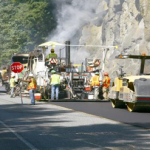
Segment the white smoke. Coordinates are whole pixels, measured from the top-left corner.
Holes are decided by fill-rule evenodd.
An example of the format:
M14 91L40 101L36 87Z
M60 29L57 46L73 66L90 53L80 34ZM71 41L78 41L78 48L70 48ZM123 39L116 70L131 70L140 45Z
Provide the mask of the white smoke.
M48 40L64 43L62 42L67 41L71 41L71 44L78 44L80 36L82 35L82 27L87 24L90 24L92 19L95 17L96 13L96 9L99 4L103 1L99 0L54 0L55 3L57 8L55 13L57 18L57 27L49 37ZM85 50L81 48L78 50L80 48L75 48L71 47L71 61L73 62L77 62L80 60L84 60L84 58L89 56L88 52Z

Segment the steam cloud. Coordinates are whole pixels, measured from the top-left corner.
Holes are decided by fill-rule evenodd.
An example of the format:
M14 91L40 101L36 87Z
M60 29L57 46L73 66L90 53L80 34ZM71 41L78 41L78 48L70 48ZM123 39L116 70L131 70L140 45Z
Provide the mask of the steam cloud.
M62 42L69 40L71 41L71 44L78 44L80 36L81 36L82 28L85 24L90 24L91 21L96 14L96 9L99 4L100 4L101 0L54 0L54 2L56 5L56 12L55 12L57 19L57 27L49 37L48 40L64 43ZM83 61L84 59L85 58L89 56L89 54L84 48L80 48L78 51L79 47L71 47L71 61L77 63Z

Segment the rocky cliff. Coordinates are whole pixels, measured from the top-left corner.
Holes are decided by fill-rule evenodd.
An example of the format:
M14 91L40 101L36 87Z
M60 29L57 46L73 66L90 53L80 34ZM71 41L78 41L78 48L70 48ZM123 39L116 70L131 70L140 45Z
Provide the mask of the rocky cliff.
M106 60L106 70L112 74L117 70L120 65L124 65L124 71L128 74L136 74L139 70L138 60L116 60L115 57L116 55L121 53L134 54L140 54L144 52L150 55L150 0L103 0L103 7L97 6L96 10L96 14L95 18L91 18L90 24L84 25L82 32L82 36L80 39L80 44L86 44L105 45L109 46L110 45L118 45L118 49L113 49L111 48L108 52ZM102 54L103 48L92 48L90 47L86 49L91 53L91 57L97 57L102 58Z

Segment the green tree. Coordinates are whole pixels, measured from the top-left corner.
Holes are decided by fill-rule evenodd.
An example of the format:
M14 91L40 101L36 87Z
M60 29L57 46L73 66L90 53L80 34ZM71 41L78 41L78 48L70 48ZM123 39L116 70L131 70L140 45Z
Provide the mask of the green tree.
M0 65L10 63L10 60L13 53L22 53L31 51L35 48L34 47L45 41L46 38L51 31L55 28L56 24L55 18L53 13L52 13L54 8L55 8L54 4L49 1L45 0L15 0L9 1L11 0L6 0L4 1L0 1L0 15L1 13L0 22Z

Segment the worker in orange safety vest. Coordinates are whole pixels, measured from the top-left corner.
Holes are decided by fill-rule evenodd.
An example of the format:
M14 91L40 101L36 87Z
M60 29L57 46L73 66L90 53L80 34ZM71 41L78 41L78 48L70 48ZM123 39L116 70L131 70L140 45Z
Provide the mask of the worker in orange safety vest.
M108 95L110 84L111 78L110 78L108 73L106 71L104 74L103 86L103 90L102 88L103 92L103 96L105 100L108 100Z
M99 98L99 91L100 85L99 76L99 72L97 72L96 71L95 76L94 75L91 79L91 85L94 89L94 95L93 99L98 100Z
M33 105L35 105L35 98L34 94L37 87L37 83L35 78L34 77L32 73L30 73L28 77L30 78L26 80L23 80L21 81L28 82L28 86L27 89L29 92L32 106Z

